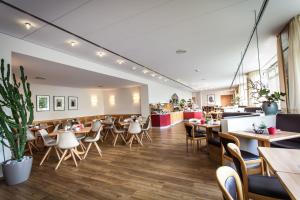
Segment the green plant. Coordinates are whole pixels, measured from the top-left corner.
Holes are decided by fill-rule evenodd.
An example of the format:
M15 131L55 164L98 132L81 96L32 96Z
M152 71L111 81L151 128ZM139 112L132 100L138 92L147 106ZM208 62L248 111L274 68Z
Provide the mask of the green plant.
M184 107L186 103L186 100L185 99L181 99L179 104L182 109Z
M276 91L272 93L271 93L269 89L259 81L254 82L251 80L249 80L249 86L252 90L251 95L258 103L264 102L268 102L270 104L273 102L285 101L280 97L283 97L287 94L285 93Z
M25 148L27 137L27 132L28 124L32 124L33 118L33 104L31 100L31 96L30 85L27 81L27 77L24 73L24 68L20 65L20 80L18 82L14 73L11 80L10 70L11 70L9 63L5 71L5 66L3 58L1 60L1 66L0 99L0 135L2 144L6 146L11 149L12 154L13 158L19 161L23 158L25 152ZM3 139L6 138L9 144L6 144Z
M240 101L240 97L236 95L234 98L233 98L231 103L234 105L239 105Z

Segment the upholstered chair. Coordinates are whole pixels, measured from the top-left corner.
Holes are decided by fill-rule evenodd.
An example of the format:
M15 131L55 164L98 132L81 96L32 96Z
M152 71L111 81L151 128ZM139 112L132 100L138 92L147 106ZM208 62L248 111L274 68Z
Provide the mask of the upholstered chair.
M186 148L188 153L188 143L190 139L192 147L192 148L195 153L196 146L198 151L199 150L201 145L201 140L206 141L206 135L205 131L200 131L202 130L195 131L195 126L193 124L189 123L185 123L184 126L185 126L186 134ZM197 144L197 146L195 145ZM195 143L196 141L196 144Z

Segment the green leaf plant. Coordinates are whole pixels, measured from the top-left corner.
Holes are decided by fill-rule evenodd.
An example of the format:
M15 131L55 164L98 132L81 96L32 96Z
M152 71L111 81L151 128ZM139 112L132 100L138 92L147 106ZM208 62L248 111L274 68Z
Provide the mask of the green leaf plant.
M1 59L1 65L0 70L1 72L0 89L0 136L2 144L10 149L12 153L12 159L20 161L23 157L25 152L25 148L27 137L27 129L29 124L32 124L34 116L33 113L33 104L31 100L31 94L30 85L27 80L27 77L24 73L24 68L20 65L20 75L19 80L16 79L16 75L14 73L11 77L11 68L9 64L5 67L4 61L5 60ZM8 144L4 142L7 140Z

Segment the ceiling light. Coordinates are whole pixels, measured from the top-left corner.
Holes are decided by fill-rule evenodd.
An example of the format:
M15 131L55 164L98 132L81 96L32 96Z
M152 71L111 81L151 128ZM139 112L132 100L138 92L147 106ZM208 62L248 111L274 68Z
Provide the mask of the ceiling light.
M125 61L120 59L116 61L117 63L121 65L121 64L125 63Z
M98 53L97 51L97 55L100 57L103 57L107 54L104 52L99 51Z
M157 75L154 73L152 73L151 76L154 77Z
M185 54L187 51L183 49L178 49L177 51L176 49L176 54Z
M150 70L144 69L143 72L145 74L147 74L149 71Z
M25 26L28 31L31 27L32 26L31 23L27 22L26 21Z
M97 87L102 88L103 86L102 85L98 85Z
M169 81L167 80L169 79L164 79L165 82Z
M138 68L134 66L133 65L132 70L136 70Z
M157 77L160 79L162 79L162 76Z
M200 72L200 69L196 69L193 71L197 72Z
M78 42L74 40L70 40L68 43L73 47L77 45L78 43Z
M45 80L46 78L38 76L36 76L35 79L40 80Z

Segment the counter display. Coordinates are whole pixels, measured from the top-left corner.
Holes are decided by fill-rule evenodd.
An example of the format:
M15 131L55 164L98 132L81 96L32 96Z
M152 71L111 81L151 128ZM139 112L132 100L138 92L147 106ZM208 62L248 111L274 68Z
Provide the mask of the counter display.
M167 114L152 114L151 117L152 123L152 127L162 128L166 128L170 126L181 122L182 120L183 122L183 113L182 111L178 111L176 112L171 112Z
M184 116L184 120L188 120L193 118L200 119L203 117L202 112L198 111L193 112L189 112L185 111L183 114Z

